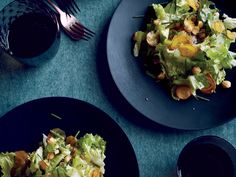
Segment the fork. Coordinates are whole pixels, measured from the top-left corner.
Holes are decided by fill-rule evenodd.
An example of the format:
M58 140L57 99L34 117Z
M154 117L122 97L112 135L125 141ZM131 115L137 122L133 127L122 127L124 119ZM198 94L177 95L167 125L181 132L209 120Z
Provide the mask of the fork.
M76 0L55 0L55 1L58 5L60 9L64 10L67 14L71 14L74 15L79 11L80 13L80 9L75 1Z
M71 14L67 14L63 11L56 5L50 0L47 0L50 5L57 11L60 17L60 24L64 31L69 36L74 40L78 40L82 39L87 41L92 37L96 34L95 33L89 29L87 28L79 22L76 18L76 17Z

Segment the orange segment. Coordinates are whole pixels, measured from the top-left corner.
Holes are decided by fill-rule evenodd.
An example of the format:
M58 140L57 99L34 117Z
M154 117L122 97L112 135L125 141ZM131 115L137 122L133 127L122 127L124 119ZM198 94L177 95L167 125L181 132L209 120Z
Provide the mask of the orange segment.
M195 54L197 54L199 50L198 47L195 46L190 44L183 44L179 46L179 50L182 56L188 57L191 58L195 56L197 55Z
M191 7L196 11L198 10L199 6L198 0L187 0L187 4Z
M228 30L227 29L227 33L226 33L228 38L232 40L235 40L236 38L236 32L232 32Z
M215 32L222 33L225 29L225 27L222 21L220 20L218 20L212 23L212 28Z
M172 42L170 46L170 49L175 50L173 49L177 49L181 44L190 44L192 43L192 39L187 33L183 32L178 34L173 37Z

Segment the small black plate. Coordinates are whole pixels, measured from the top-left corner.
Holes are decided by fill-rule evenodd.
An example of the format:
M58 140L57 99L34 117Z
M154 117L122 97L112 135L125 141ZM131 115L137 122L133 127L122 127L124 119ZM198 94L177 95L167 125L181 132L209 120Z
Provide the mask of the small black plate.
M180 177L200 177L198 176L205 177L236 177L236 151L234 147L229 142L222 138L215 136L208 135L210 136L202 136L194 139L187 144L180 153L179 158L177 164L177 175Z
M111 21L108 33L107 42L107 54L110 71L115 83L122 94L129 103L139 112L149 119L159 124L176 129L189 130L197 130L211 128L222 124L232 119L236 116L236 111L235 107L236 101L236 76L236 68L227 73L227 79L232 81L232 87L227 90L218 87L215 94L205 96L210 99L210 101L196 100L194 97L186 101L177 101L173 100L167 89L161 84L156 82L151 78L145 74L139 59L134 58L132 52L133 46L131 38L134 32L140 30L143 20L142 18L132 18L136 16L144 15L147 8L150 4L164 2L165 0L126 0L121 2L114 15ZM223 5L231 2L227 1L216 0L216 4L217 8L228 9ZM230 12L234 14L232 16L236 17L236 11Z
M105 177L139 177L139 170L135 154L131 144L122 129L105 113L99 109L88 103L75 99L63 97L49 97L35 100L28 102L17 107L6 114L0 119L0 137L1 141L0 146L0 152L21 150L32 151L38 149L38 144L42 139L42 135L43 133L47 134L51 128L60 128L65 131L67 135L75 135L79 130L82 136L85 133L93 133L102 136L107 143L105 166ZM52 116L51 113L55 114L61 117L63 119L58 119Z

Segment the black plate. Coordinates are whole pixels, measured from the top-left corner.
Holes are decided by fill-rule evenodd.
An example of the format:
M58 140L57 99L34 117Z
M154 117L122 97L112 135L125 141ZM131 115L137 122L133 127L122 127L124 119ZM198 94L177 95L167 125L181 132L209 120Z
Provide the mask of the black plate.
M51 97L47 98L43 98L26 103L17 107L0 118L0 137L1 141L0 146L0 152L20 150L25 150L30 151L34 150L38 147L38 143L42 140L42 133L48 133L50 129L58 127L64 130L67 135L75 135L78 130L80 130L81 134L90 133L98 134L104 138L107 142L105 165L106 170L105 175L107 177L139 177L139 169L134 151L127 137L120 127L105 113L97 108L85 102L71 98L59 97ZM51 116L51 112L61 117L61 120Z
M233 77L236 71L234 70L227 74L227 79L231 80L232 84L232 88L225 90L218 87L216 93L205 97L210 99L210 101L197 100L193 98L186 101L176 101L172 99L168 91L161 84L157 84L153 79L146 75L139 60L133 57L132 52L133 46L131 37L134 32L140 30L143 20L132 17L145 14L147 6L153 3L164 2L160 0L126 0L121 2L114 15L111 21L108 33L107 44L107 54L109 67L113 78L119 90L131 105L138 111L146 117L154 121L155 122L168 127L187 130L196 130L210 128L224 123L232 119L236 114L235 104L236 100L236 77ZM215 1L219 1L221 6L224 5L220 0ZM227 9L226 7L222 7L223 9ZM229 4L229 1L224 4ZM235 11L230 13L235 13Z

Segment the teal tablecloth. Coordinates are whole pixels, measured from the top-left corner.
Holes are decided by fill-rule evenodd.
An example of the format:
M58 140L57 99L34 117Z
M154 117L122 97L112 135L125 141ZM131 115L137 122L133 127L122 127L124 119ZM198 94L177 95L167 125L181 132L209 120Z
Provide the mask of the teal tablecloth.
M43 97L54 96L61 96L72 97L86 101L93 104L108 113L122 128L130 140L132 144L136 154L140 171L140 177L174 177L178 155L185 144L192 139L198 136L210 134L217 135L226 139L234 145L236 145L236 119L230 122L216 128L202 131L186 132L167 129L156 125L142 117L132 109L119 92L114 83L109 72L106 55L106 37L109 23L112 15L119 3L119 0L77 0L82 12L77 15L81 21L96 32L96 36L91 40L74 42L62 33L60 48L55 58L41 67L24 69L12 70L1 64L0 71L0 117L18 105L31 100ZM0 8L2 8L11 0L0 0Z

